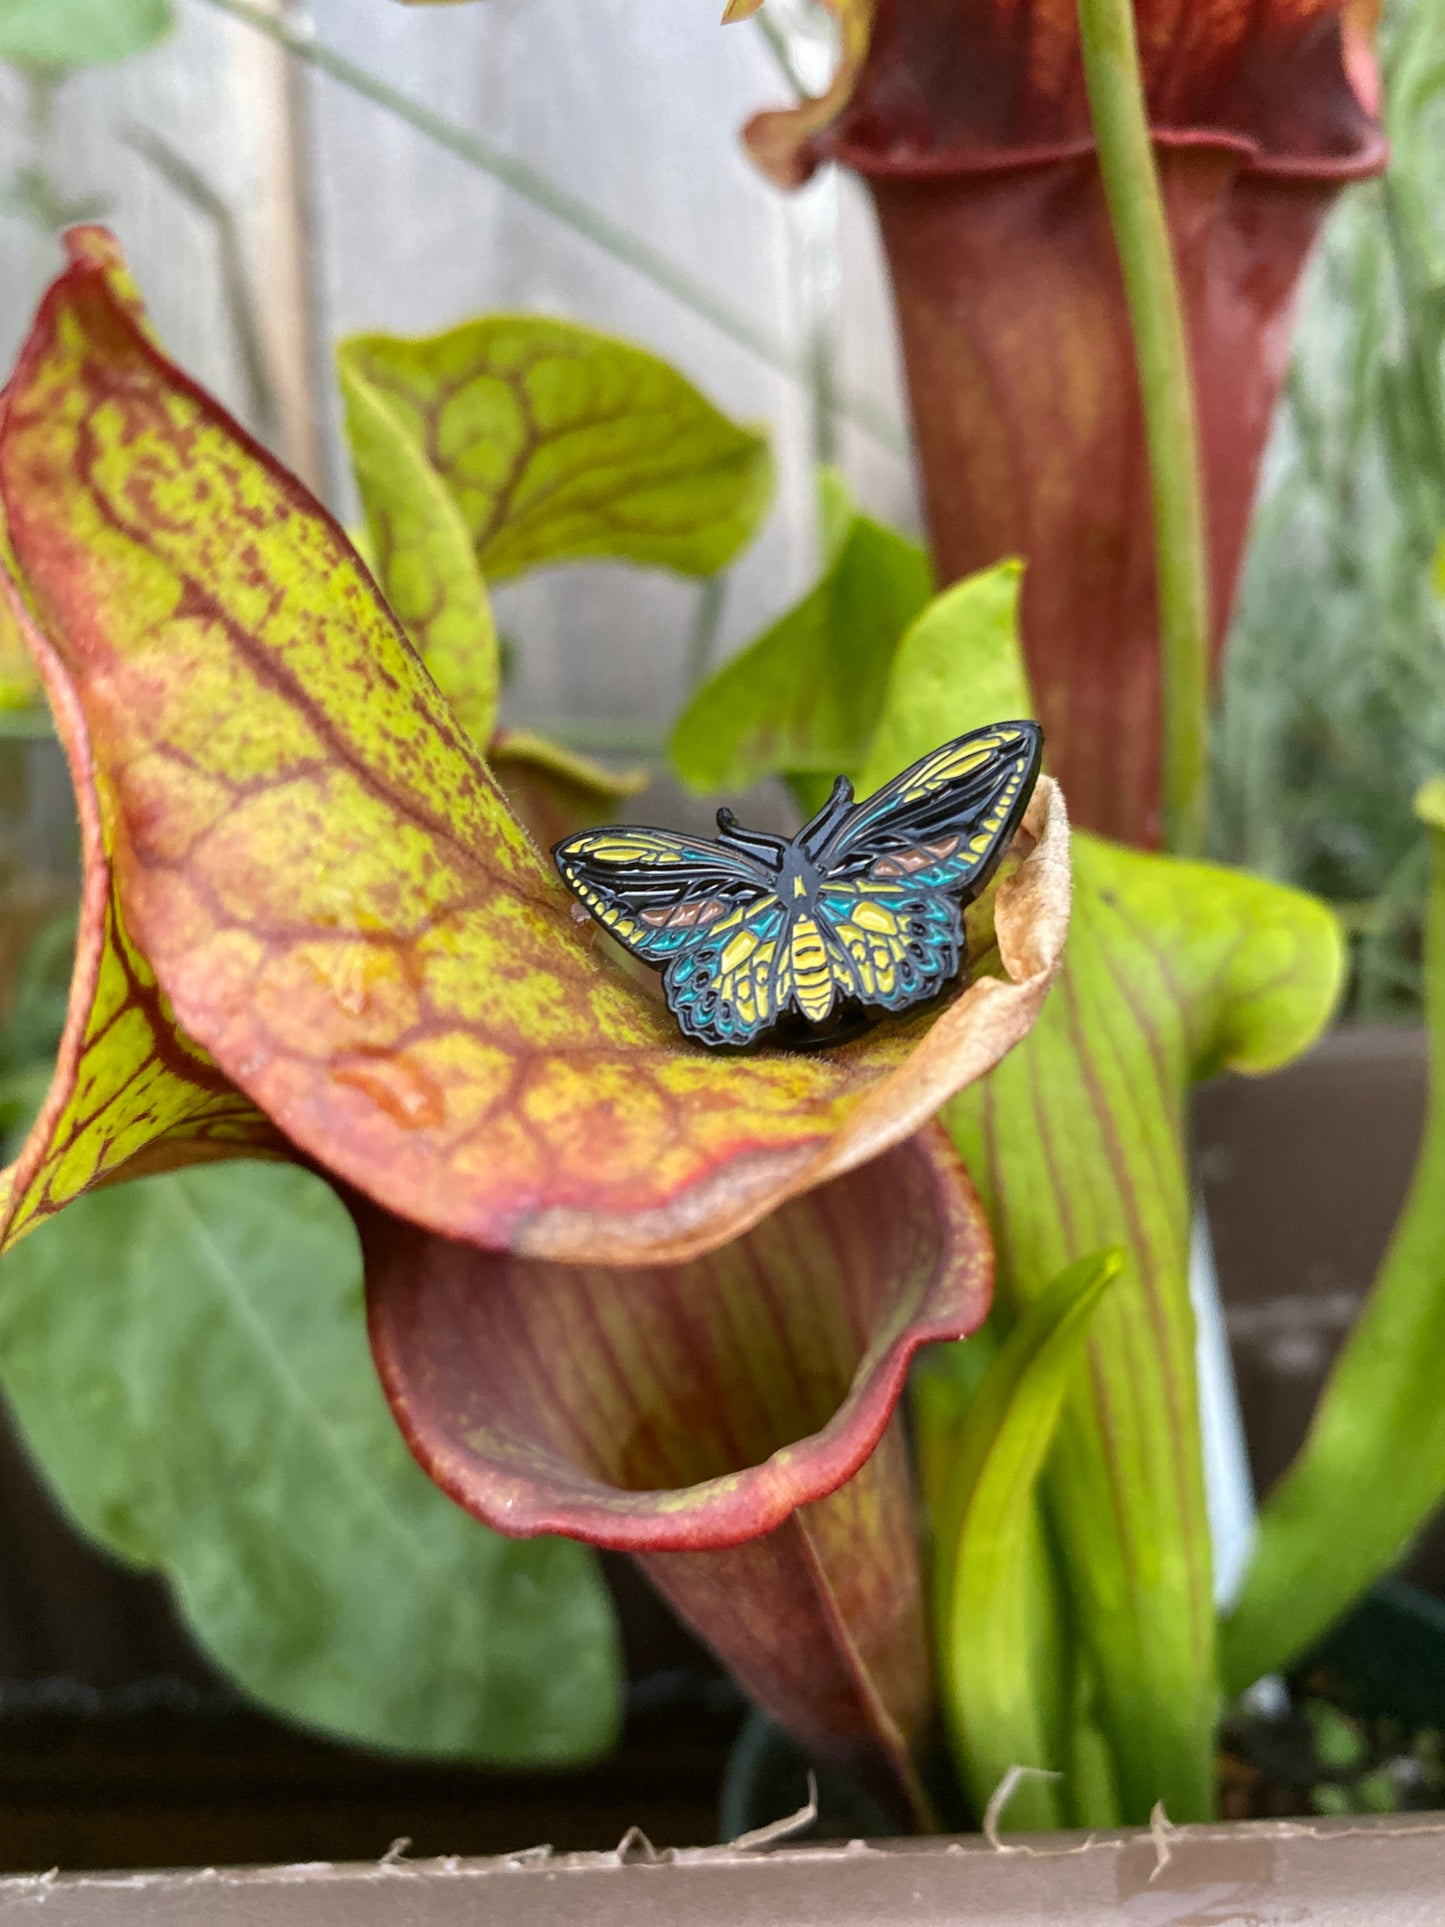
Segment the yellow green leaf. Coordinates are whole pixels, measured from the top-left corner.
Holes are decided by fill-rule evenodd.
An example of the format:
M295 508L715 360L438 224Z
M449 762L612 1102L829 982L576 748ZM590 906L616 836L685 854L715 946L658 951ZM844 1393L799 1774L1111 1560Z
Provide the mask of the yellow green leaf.
M569 1260L677 1259L735 1236L790 1197L864 1161L914 1132L952 1092L989 1069L1032 1023L1060 958L1068 913L1066 829L1054 786L1041 783L1010 863L969 915L976 974L951 1000L826 1053L715 1054L684 1043L665 1011L595 946L332 519L157 350L111 285L109 266L84 252L50 290L10 385L0 437L0 491L24 585L55 654L53 698L85 815L104 824L121 920L186 1038L302 1152L391 1210L453 1238ZM90 943L105 900L104 847L91 838L86 927ZM50 1105L26 1158L52 1156Z
M0 8L0 60L33 69L81 68L123 59L156 43L170 32L175 21L170 0L7 0Z
M1188 1085L1224 1066L1265 1071L1307 1047L1327 1019L1341 980L1344 950L1334 917L1304 894L1208 864L1176 862L1075 835L1076 905L1065 968L1031 1035L990 1077L949 1104L944 1115L986 1203L997 1242L1002 1298L1020 1316L1068 1266L1110 1245L1125 1251L1125 1268L1093 1321L1089 1369L1071 1389L1045 1482L1047 1502L1113 1759L1126 1821L1142 1821L1160 1798L1175 1819L1205 1817L1213 1808L1217 1686L1209 1531L1205 1508L1188 1273L1191 1202L1184 1136ZM888 756L869 760L864 781L872 784L915 755L919 734L951 736L989 720L1005 689L1017 711L1027 690L1015 639L1002 624L973 629L973 647L951 652L945 612L915 630L898 654L879 733Z
M701 791L743 788L766 775L786 775L809 810L822 801L837 774L856 771L873 737L895 647L929 598L930 566L920 546L859 512L825 471L823 487L829 550L824 574L811 592L708 681L691 700L674 729L670 758L684 780Z
M755 531L771 496L771 464L764 435L732 424L674 369L643 350L572 323L522 315L480 318L438 336L415 340L368 334L344 341L336 352L353 465L366 514L369 556L382 589L473 741L486 746L496 722L500 650L485 584L544 564L594 557L665 566L695 576L722 569Z
M1029 1306L993 1361L950 1436L948 1477L934 1507L936 1637L945 1714L965 1786L980 1813L1012 1765L1061 1773L1068 1761L1067 1688L1058 1627L1039 1606L1050 1604L1036 1501L1037 1484L1058 1427L1069 1382L1082 1364L1089 1328L1100 1298L1122 1268L1122 1253L1106 1252L1073 1264ZM1007 1813L1011 1827L1045 1829L1066 1825L1073 1817L1055 1782L1031 1778L1020 1787ZM957 1346L926 1352L922 1369L928 1377L948 1375Z
M1445 779L1423 785L1415 806L1430 832L1432 868L1426 931L1426 1008L1430 1045L1430 1093L1426 1129L1408 1197L1367 1303L1332 1370L1301 1451L1261 1508L1256 1548L1241 1594L1222 1631L1226 1685L1235 1692L1300 1656L1375 1581L1397 1564L1408 1544L1445 1500L1445 1399L1440 1392L1445 1341Z
M495 726L500 686L498 642L486 585L468 527L442 473L429 460L425 437L417 433L415 419L385 388L367 378L365 363L351 344L340 349L338 363L353 470L366 514L365 560L472 742L485 747Z
M622 805L645 789L651 778L645 768L616 771L526 730L506 729L495 732L488 749L489 767L510 804L543 852L569 834L613 819Z
M1022 564L1010 560L960 581L933 598L904 633L889 661L885 699L874 704L875 725L859 785L868 794L913 759L912 745L928 740L942 719L958 711L960 684L966 687L969 713L982 723L1031 717L1032 706L1016 644Z
M678 372L643 349L572 323L523 314L477 318L432 338L409 340L373 334L351 337L337 351L349 399L365 390L443 484L460 515L479 567L494 582L544 564L587 558L628 560L704 577L727 565L754 533L770 500L772 471L765 434L733 424Z

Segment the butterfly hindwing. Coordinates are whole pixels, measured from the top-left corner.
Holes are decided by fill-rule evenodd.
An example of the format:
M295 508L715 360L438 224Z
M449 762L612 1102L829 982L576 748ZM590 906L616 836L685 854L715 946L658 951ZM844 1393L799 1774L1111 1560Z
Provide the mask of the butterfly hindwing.
M901 883L911 891L945 891L965 901L981 892L1024 814L1039 771L1043 739L1036 723L1018 722L994 725L971 733L929 754L852 809L817 858L829 881L860 878Z
M934 996L958 974L963 942L961 913L954 898L942 891L864 879L826 881L819 892L819 917L840 993L867 1005L895 1012Z
M553 855L564 880L594 917L631 953L658 967L701 945L728 917L756 905L772 892L769 872L752 858L713 842L652 829L631 827L584 832L557 843Z
M759 902L736 909L708 930L704 938L673 959L664 978L667 1000L685 1033L709 1044L745 1045L772 1026L788 1006L792 989L788 913L776 896L769 894Z

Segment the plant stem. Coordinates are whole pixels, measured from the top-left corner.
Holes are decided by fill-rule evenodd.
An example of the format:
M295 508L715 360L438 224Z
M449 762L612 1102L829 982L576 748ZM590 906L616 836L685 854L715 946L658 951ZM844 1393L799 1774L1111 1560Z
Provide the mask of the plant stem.
M770 49L781 74L796 100L803 101L810 96L793 59L786 36L771 17L764 11L753 16L753 20Z
M1132 0L1078 0L1083 61L1103 183L1115 235L1135 342L1152 486L1163 692L1163 824L1165 848L1181 856L1201 854L1207 825L1210 597L1206 519L1197 421L1183 311L1144 95Z
M276 17L251 0L202 0L205 5L241 21L284 47L288 52L395 116L470 166L494 178L657 287L768 366L796 381L807 381L807 373L784 344L635 233L589 206L531 166L456 124L322 42L308 30ZM902 454L906 444L896 424L862 397L850 397L844 404L850 417L886 450Z
M721 573L702 580L687 647L685 670L685 698L691 698L705 681L711 666L726 595L726 579Z

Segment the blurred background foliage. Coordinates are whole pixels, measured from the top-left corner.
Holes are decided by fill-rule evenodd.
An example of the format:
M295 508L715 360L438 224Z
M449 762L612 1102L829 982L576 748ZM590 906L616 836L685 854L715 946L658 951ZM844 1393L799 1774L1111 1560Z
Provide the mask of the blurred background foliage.
M1367 1020L1415 1018L1420 1008L1421 931L1428 861L1424 830L1411 809L1416 787L1445 764L1445 7L1439 0L1396 0L1385 21L1385 98L1394 162L1385 177L1351 189L1335 213L1307 284L1293 367L1266 472L1216 719L1215 850L1225 859L1310 888L1341 906L1351 935L1355 962L1348 1015Z

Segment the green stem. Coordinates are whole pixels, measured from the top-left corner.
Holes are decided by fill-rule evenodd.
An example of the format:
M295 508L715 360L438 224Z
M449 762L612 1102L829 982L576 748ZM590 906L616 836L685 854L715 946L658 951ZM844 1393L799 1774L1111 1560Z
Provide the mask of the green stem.
M628 228L608 218L547 178L543 173L447 119L298 27L270 13L251 0L203 0L205 4L252 27L300 59L401 120L467 164L498 181L672 297L766 365L798 382L810 377L785 345ZM858 426L891 452L903 452L905 444L896 425L863 398L849 397L845 409Z
M806 100L809 94L792 56L786 36L771 17L764 11L753 16L754 23L768 45L785 83L798 101Z
M685 698L690 699L702 685L708 674L716 644L726 593L726 579L721 573L702 580L687 648L685 670Z
M1207 824L1210 596L1206 520L1195 405L1183 311L1144 95L1132 0L1078 0L1083 60L1103 182L1118 249L1136 348L1151 476L1158 588L1163 699L1163 813L1165 846L1177 855L1201 854Z

